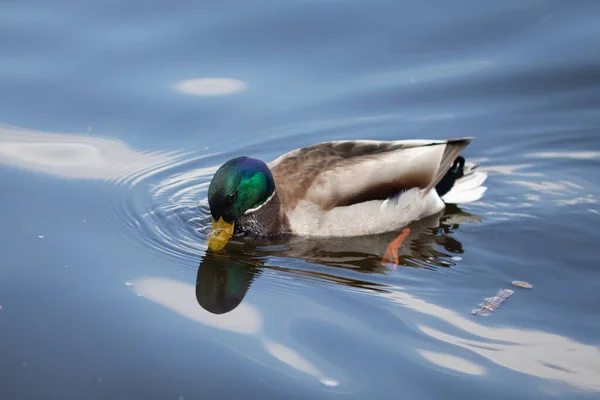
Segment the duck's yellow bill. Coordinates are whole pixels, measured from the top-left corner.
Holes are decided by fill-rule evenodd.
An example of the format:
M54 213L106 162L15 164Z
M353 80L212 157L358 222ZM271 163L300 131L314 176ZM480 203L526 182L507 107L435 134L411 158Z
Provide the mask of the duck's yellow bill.
M224 221L222 217L217 221L211 218L212 222L212 230L209 235L209 239L208 246L211 250L216 251L220 250L225 247L226 244L233 234L234 230L234 224L230 224Z

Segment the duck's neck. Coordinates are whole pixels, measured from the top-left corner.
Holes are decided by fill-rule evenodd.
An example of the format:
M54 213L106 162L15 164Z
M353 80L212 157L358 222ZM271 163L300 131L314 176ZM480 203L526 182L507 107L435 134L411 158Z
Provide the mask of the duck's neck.
M280 199L275 189L273 194L261 205L253 209L249 210L240 218L236 221L236 225L243 231L262 236L268 236L280 234L289 230L289 223L286 216L282 211Z

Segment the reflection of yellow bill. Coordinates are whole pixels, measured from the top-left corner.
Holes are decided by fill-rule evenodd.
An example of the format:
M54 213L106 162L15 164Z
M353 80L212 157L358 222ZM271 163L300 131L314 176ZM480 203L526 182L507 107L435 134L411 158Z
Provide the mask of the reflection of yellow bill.
M226 244L233 234L234 230L234 224L230 224L224 221L222 217L217 221L211 218L212 222L212 230L209 235L209 239L208 246L212 251L217 251L225 247Z

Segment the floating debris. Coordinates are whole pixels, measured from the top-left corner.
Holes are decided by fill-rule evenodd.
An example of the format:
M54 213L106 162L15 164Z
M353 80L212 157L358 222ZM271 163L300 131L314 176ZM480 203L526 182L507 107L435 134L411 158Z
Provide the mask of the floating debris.
M454 261L461 261L462 259L462 257L458 256L454 256L450 258Z
M480 304L478 309L471 310L471 314L475 315L479 315L486 316L490 314L494 311L509 297L515 292L509 289L502 289L498 291L496 296L489 298L485 298L483 303Z
M44 239L44 236L43 235L39 235L38 238L40 239Z
M533 288L532 287L532 285L527 282L521 281L513 281L512 284L513 286L529 289Z

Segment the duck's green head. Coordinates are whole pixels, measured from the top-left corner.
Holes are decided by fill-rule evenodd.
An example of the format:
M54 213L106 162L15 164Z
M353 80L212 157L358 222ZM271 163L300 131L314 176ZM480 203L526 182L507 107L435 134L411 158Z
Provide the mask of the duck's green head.
M233 233L235 221L247 212L260 206L268 200L275 191L274 181L268 166L262 161L247 157L238 157L228 161L217 170L211 181L208 191L208 200L212 218L213 230L209 242L209 247L214 250L222 249Z

